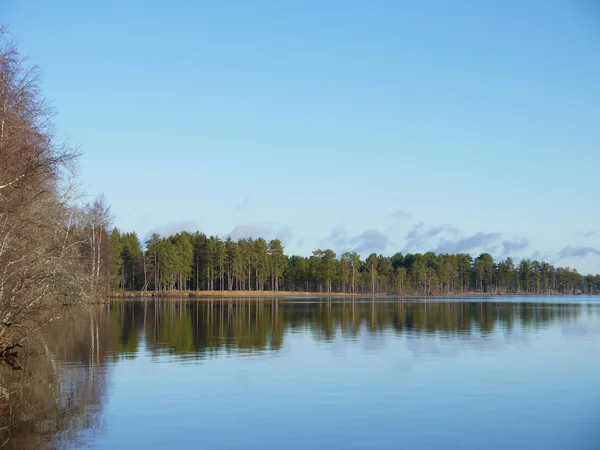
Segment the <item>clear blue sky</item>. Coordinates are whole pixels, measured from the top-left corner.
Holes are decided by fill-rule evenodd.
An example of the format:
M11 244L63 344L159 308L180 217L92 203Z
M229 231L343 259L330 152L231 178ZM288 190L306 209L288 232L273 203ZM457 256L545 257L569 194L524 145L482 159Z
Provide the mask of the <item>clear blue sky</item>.
M217 235L282 237L288 252L307 254L318 246L391 254L396 251L491 251L495 256L538 257L585 272L600 272L600 5L592 0L557 1L289 1L59 2L3 0L0 4L0 22L8 24L22 52L44 71L43 91L58 109L57 127L85 152L79 174L86 194L105 193L119 228L137 231L142 238L152 231L169 232L184 228Z

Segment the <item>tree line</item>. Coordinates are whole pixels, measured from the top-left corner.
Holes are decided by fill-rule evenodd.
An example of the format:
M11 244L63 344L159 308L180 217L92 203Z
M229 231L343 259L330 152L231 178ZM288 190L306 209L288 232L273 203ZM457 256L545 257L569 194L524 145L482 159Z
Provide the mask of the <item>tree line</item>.
M496 262L488 252L474 257L468 254L397 253L392 256L372 254L365 258L354 252L346 252L338 256L332 249L316 249L309 257L285 254L283 244L279 239L247 238L235 241L230 238L223 239L200 232L182 232L166 237L153 234L146 243L145 250L136 234L113 229L110 237L116 268L114 284L118 289L161 291L179 290L186 291L281 291L366 294L422 295L471 293L524 294L591 294L600 292L600 275L583 275L570 268L555 267L547 262L524 259L517 264L511 257Z

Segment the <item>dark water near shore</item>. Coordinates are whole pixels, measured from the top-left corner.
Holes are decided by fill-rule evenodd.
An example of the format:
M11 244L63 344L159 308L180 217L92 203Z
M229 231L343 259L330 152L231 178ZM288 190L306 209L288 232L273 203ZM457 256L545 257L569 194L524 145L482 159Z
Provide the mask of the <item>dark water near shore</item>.
M7 448L178 449L395 449L399 448L452 449L600 449L600 298L582 297L518 297L396 301L392 300L307 299L286 301L247 299L233 302L220 298L209 300L116 300L107 306L71 313L48 330L39 356L30 358L23 373L2 372L2 394L11 392L2 413L10 406L11 428L2 436Z

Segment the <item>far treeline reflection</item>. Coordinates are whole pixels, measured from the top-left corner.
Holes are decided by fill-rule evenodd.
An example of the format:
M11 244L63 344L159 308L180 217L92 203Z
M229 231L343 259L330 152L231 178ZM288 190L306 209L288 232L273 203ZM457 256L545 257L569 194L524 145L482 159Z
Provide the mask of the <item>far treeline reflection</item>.
M156 354L168 353L182 355L208 356L219 351L250 351L277 350L282 347L286 333L296 330L309 330L316 340L331 341L339 332L343 338L354 339L362 332L373 334L389 330L398 334L440 333L469 335L491 333L497 328L511 330L517 323L526 328L539 328L547 326L553 321L575 319L589 306L576 304L509 303L473 302L429 302L425 303L364 301L350 302L321 301L317 303L280 302L275 299L267 300L250 299L232 302L224 298L201 302L182 300L115 301L103 309L99 316L99 323L110 325L112 337L109 352L115 357L134 356L138 351L144 334L147 349Z

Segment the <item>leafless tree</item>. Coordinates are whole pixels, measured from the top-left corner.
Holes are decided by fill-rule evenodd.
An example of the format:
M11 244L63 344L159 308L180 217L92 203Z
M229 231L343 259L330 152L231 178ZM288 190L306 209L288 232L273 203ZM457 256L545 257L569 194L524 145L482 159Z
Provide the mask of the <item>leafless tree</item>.
M39 92L39 69L27 67L5 29L0 29L0 359L16 367L15 353L19 344L54 315L58 304L86 302L99 295L102 285L102 255L106 250L107 228L110 224L110 214L102 198L83 208L73 206L73 189L72 176L78 152L66 142L57 140L52 125L52 111ZM81 259L85 256L90 258L86 265Z

